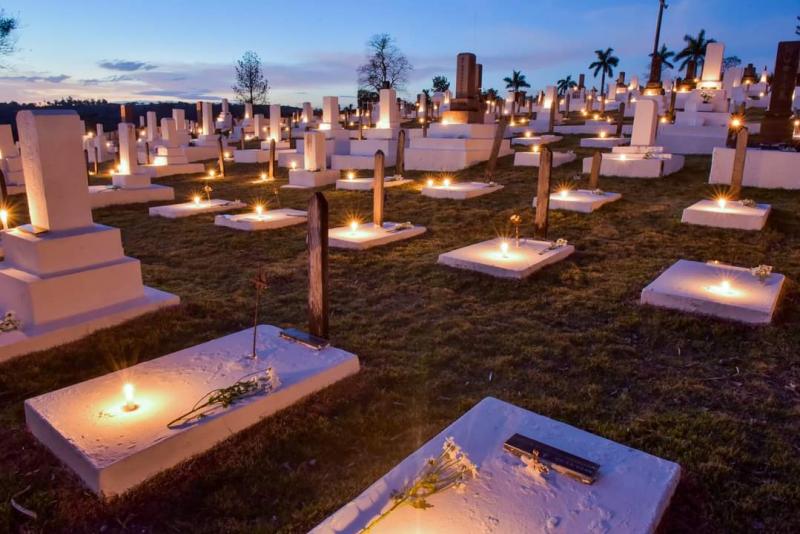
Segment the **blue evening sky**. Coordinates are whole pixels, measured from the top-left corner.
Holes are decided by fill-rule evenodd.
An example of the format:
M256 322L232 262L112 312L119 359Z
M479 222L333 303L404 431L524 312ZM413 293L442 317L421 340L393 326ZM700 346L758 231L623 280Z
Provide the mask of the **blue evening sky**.
M270 101L293 106L307 99L319 105L323 95L338 95L344 105L356 94L356 66L363 60L367 38L379 31L392 34L415 68L408 83L407 98L430 85L431 76L443 73L454 82L456 53L466 51L474 52L484 67L484 87L504 88L501 80L513 69L521 69L536 90L570 73L575 78L584 71L592 84L587 67L598 48L613 47L620 58L620 70L644 77L655 28L658 0L507 0L497 3L470 0L328 1L110 0L0 0L0 7L21 20L16 54L3 60L4 68L0 70L0 101L36 102L61 97L106 98L112 101L232 98L233 61L249 48L261 55L271 86ZM794 32L800 10L799 0L671 0L665 14L661 40L674 50L682 47L682 35L706 29L707 35L725 43L727 54L772 70L777 41L799 39Z

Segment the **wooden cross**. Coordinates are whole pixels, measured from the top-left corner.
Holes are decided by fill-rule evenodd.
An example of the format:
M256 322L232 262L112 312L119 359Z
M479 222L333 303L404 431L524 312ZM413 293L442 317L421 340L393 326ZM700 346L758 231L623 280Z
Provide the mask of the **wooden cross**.
M257 330L259 323L260 300L262 292L268 288L268 281L266 266L262 265L259 269L257 275L252 279L256 292L256 299L254 313L253 340L252 343L252 360L257 358L256 346L257 340Z
M547 236L550 193L550 185L552 166L552 151L548 146L543 146L540 152L537 190L536 209L534 225L534 235L545 240Z
M9 197L7 187L5 176L1 168L0 171L0 206L6 206Z
M599 177L601 168L602 160L602 155L600 151L596 150L592 157L592 162L588 185L590 190L594 190L598 189L599 185Z
M224 153L222 135L219 135L217 141L218 139L218 162L220 177L225 177L225 168Z
M616 134L615 134L617 138L621 138L622 134L625 112L625 108L626 106L624 102L620 102L619 107L618 120L616 126Z
M570 90L571 89L567 88L565 98L565 117L567 118L569 117L570 107L571 96L570 95Z
M94 174L97 176L99 173L99 150L97 144L99 140L95 142L95 145L93 149L94 153Z
M488 182L494 178L499 153L505 133L508 122L508 116L501 116L498 122L492 147L489 159L486 166L484 179Z
M269 145L269 161L268 176L270 180L275 179L276 159L276 144L274 138L271 138ZM291 132L291 125L290 130Z
M309 200L307 220L307 243L309 254L309 289L308 298L309 334L325 339L329 338L328 270L328 204L322 192L317 192Z
M556 111L558 107L558 99L557 97L552 100L549 112L548 123L548 132L554 132L554 128L555 122Z
M373 223L376 228L381 228L384 221L384 196L385 156L381 150L377 150L374 156L373 200Z
M741 193L746 158L746 154L749 135L747 127L742 127L738 132L736 136L736 145L732 168L731 183L729 192L730 200L739 200Z
M397 147L395 170L395 176L401 179L405 175L404 162L404 158L405 144L406 134L405 130L401 129L398 134Z

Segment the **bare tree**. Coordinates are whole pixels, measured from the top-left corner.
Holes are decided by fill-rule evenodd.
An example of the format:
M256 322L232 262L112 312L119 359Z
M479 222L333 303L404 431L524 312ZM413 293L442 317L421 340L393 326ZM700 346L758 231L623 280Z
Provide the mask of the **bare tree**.
M358 82L361 87L368 88L378 91L385 87L402 90L413 67L405 56L396 45L394 39L388 34L375 34L367 43L367 61L357 68Z
M17 29L19 24L17 18L6 15L4 10L0 9L0 56L10 55L15 49L15 37L13 33Z
M232 89L238 97L243 103L263 104L268 102L269 85L267 80L264 75L259 57L254 51L246 51L243 55L241 59L237 60L235 67L236 71L236 82Z

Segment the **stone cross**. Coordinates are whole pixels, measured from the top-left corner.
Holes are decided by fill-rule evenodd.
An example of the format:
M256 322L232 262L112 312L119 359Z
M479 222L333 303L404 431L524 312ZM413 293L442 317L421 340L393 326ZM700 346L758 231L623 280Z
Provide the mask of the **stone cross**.
M316 192L309 200L307 216L307 243L309 254L309 267L308 271L309 281L308 305L309 321L309 333L328 340L329 334L328 274L328 204L322 192Z
M395 170L395 176L401 178L401 180L404 175L404 157L405 145L406 133L404 129L401 129L398 134L397 147Z
M83 134L78 114L71 110L24 110L18 112L16 117L19 134L22 161L31 225L36 229L55 232L86 228L93 225L85 165L82 155L81 139Z
M385 157L383 151L379 150L375 152L374 161L373 196L373 225L378 228L382 227L384 220L384 197Z
M534 227L534 236L543 239L547 238L549 208L550 194L550 185L552 166L552 151L548 146L543 146L540 151L537 191L536 208Z
M736 139L736 145L732 168L731 185L729 193L731 200L738 200L741 194L746 158L747 147L749 135L747 128L742 127L737 134Z
M484 178L487 182L492 180L494 178L499 152L504 138L508 120L508 116L501 116L496 127L495 135L489 158L486 165Z
M598 189L599 185L599 177L601 168L602 160L602 155L599 150L595 150L592 157L592 162L588 186L590 190Z

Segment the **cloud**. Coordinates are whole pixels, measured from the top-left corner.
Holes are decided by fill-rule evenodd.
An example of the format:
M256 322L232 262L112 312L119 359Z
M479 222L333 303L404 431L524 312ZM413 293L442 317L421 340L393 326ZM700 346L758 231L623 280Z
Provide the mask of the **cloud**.
M70 78L70 75L61 74L59 75L35 75L2 77L0 80L7 81L17 81L30 83L45 82L58 84Z
M110 70L129 72L144 70L152 70L156 68L156 66L152 64L138 61L122 60L103 60L98 63L99 67Z

